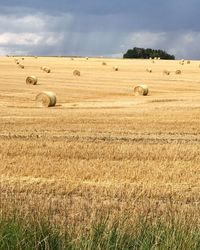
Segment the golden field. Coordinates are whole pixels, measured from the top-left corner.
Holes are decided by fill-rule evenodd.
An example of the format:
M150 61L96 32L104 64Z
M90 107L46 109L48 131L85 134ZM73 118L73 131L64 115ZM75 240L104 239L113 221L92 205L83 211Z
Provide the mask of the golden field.
M22 69L15 64L13 57L0 57L0 137L1 213L7 213L14 208L26 216L36 213L62 225L71 223L77 226L84 225L96 216L112 213L112 217L125 214L131 214L133 218L140 214L149 214L157 216L167 216L174 213L200 221L199 215L200 207L200 70L198 61L193 61L189 64L180 65L178 61L156 60L154 64L149 60L133 60L94 58L88 60L84 58L40 57L25 57L23 61L19 59L26 68ZM50 108L38 108L35 104L35 96L42 91L54 91L57 96L57 106ZM147 84L150 91L148 96L134 96L133 87L138 84ZM25 84L26 76L34 75L38 77L38 85L29 85ZM51 68L51 73L47 74L39 68L45 65ZM81 73L80 77L73 76L73 69L78 69ZM170 70L170 75L162 75L165 69ZM174 74L179 68L183 72L179 75ZM146 72L147 67L152 67L152 73ZM113 66L118 66L120 71L114 71ZM108 65L101 65L104 61Z

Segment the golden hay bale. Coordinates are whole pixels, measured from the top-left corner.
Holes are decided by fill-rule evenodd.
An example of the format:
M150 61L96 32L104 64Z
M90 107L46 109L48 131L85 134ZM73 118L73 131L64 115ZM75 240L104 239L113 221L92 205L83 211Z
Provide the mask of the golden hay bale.
M41 67L41 71L42 70L47 73L50 73L51 71L52 70L48 67L46 66L42 66L44 67Z
M152 69L151 68L147 68L146 70L147 72L152 73Z
M80 76L80 71L78 70L74 70L73 73L74 76Z
M162 58L159 57L156 59L160 60Z
M102 65L105 65L103 66L107 65L106 62L102 62Z
M134 93L136 96L141 95L145 96L148 95L149 91L148 86L143 84L139 85L138 85L134 87Z
M190 64L190 60L187 60L187 64Z
M118 69L119 71L118 66L114 66L116 67L113 67L114 71L118 71Z
M154 60L157 60L157 57L154 57Z
M38 80L37 81L37 77L33 76L28 76L26 79L26 84L36 85Z
M175 74L181 74L181 70L177 70L176 69Z
M163 75L170 75L170 71L166 70L163 70Z
M153 60L150 61L153 63L155 63L155 61Z
M87 57L84 59L88 60L90 58Z
M74 58L71 58L71 60L74 60Z
M180 65L184 65L184 61L180 61L179 63Z
M24 57L22 57L21 60L24 60Z
M21 68L24 69L24 65L20 64L17 66Z
M16 64L20 64L18 60L17 59Z
M38 107L51 107L56 105L56 96L54 92L48 91L44 91L46 92L42 92L37 95L35 101L36 99L36 103Z
M51 69L50 68L45 66L43 69L44 72L49 73L51 72Z
M36 59L39 57L35 56L33 57Z

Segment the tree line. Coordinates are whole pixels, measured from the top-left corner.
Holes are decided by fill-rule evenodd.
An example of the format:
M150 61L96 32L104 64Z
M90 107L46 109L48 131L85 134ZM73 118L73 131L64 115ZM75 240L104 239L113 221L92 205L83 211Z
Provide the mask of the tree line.
M146 49L142 48L134 47L133 49L129 49L123 56L123 58L138 58L145 59L154 58L156 57L162 59L175 60L175 56L173 55L168 54L166 51L158 49L158 50L153 49L149 48Z

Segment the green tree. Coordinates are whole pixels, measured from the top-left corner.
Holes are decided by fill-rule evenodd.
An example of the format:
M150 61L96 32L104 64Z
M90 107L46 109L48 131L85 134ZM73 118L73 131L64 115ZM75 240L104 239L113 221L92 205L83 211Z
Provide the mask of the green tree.
M161 59L163 59L174 60L176 56L168 54L166 51L162 50L156 50L149 48L146 49L142 48L134 47L133 49L129 49L123 56L123 58L138 58L147 59L151 57L151 58L158 57Z

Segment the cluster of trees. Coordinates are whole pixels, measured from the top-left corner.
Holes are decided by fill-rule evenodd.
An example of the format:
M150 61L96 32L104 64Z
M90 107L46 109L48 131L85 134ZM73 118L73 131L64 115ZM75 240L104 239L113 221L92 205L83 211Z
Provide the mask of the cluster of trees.
M148 48L147 49L135 47L133 49L129 49L123 56L123 58L138 58L147 59L151 57L151 58L158 57L161 59L165 59L174 60L175 58L175 56L173 55L171 55L166 52L162 50L156 50Z

